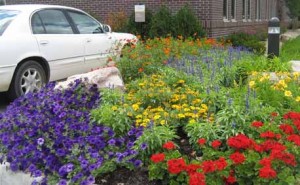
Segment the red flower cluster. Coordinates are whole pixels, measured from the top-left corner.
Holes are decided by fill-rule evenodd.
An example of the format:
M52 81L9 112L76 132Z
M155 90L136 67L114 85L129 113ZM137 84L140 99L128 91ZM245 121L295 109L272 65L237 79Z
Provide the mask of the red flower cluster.
M252 122L251 126L258 128L264 125L263 124L263 123L259 121L256 121Z
M234 164L238 165L236 164L242 164L245 160L246 159L244 155L245 154L243 154L239 152L236 152L232 154L231 153L230 158L234 163Z
M203 185L207 184L205 182L205 178L204 174L200 173L196 172L198 173L194 173L190 175L189 181L189 185Z
M180 158L178 159L172 159L167 162L168 169L169 173L174 174L178 174L182 171L186 169L186 164L184 160L185 159Z
M151 159L152 162L157 163L164 161L165 157L165 154L163 153L159 153L157 154L153 154L150 159Z
M168 150L172 150L176 148L175 144L171 141L167 142L163 145L163 149L164 148Z
M247 149L253 146L255 142L247 137L247 136L243 134L239 134L239 135L232 137L230 137L227 141L228 146L229 146L238 150L243 149Z
M272 151L270 155L271 158L279 160L284 162L285 164L293 166L296 166L296 162L295 157L293 154L288 153L281 150L272 150Z
M265 178L267 179L272 178L276 178L277 174L275 170L270 167L272 166L266 166L262 167L259 171L259 175L261 178Z
M276 134L271 131L267 131L260 134L261 139L262 138L271 139L280 139L281 137L281 135L280 134Z
M195 173L200 167L201 169L201 165L197 164L188 164L190 165L186 165L185 170L189 175Z
M220 157L219 159L214 161L212 160L204 161L202 164L202 169L204 173L209 173L213 172L217 170L221 171L225 169L227 166L228 165L226 159L224 157Z
M281 124L279 127L285 134L290 135L294 133L294 130L292 126L288 124Z
M214 140L211 144L214 149L220 148L218 147L222 144L220 140Z
M203 138L199 138L201 139L198 139L198 144L201 146L205 144L206 142L207 141Z
M284 119L299 120L300 120L300 113L289 111L291 112L289 112L283 116Z
M261 146L263 151L278 150L282 150L282 151L286 150L286 147L280 143L274 140L267 140L260 145Z
M289 136L288 135L287 140L292 142L298 146L300 146L300 136L295 134Z

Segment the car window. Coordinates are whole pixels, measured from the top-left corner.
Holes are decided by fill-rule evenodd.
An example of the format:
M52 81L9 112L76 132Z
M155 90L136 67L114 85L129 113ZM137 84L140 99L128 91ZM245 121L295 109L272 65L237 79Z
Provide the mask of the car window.
M103 33L101 26L98 22L89 16L83 13L79 12L72 11L68 11L68 13L73 21L78 30L80 34L88 34Z
M19 13L19 11L11 10L0 10L0 36L2 35L8 26L11 22Z
M40 25L41 23L44 27L47 35L48 34L73 34L73 31L71 26L67 19L62 11L58 10L42 10L37 13L40 18ZM37 28L33 28L33 30L39 30L42 28L41 27L38 22L39 22L38 18L36 18L36 20L33 19L32 22L32 26L37 26ZM33 20L34 21L36 21L34 23L36 24L33 24ZM33 18L36 16L34 14Z
M33 15L32 18L32 30L34 34L45 34L46 32L45 28L43 24L39 15L39 13L38 15L37 13Z

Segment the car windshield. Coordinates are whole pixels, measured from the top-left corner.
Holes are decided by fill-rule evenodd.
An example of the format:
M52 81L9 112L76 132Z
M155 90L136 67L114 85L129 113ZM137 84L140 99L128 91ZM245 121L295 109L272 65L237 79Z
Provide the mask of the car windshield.
M0 10L0 37L3 34L5 30L13 19L19 14L19 11L11 10Z

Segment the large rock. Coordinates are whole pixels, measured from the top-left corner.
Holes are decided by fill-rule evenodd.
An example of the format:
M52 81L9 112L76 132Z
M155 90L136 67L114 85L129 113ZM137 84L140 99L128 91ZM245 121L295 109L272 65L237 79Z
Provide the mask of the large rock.
M124 88L124 83L122 79L119 71L118 68L111 66L113 67L107 67L95 70L87 73L75 75L70 77L68 77L66 81L59 82L56 86L56 88L60 88L65 89L67 88L69 83L73 82L77 79L80 79L85 80L86 83L92 84L96 84L100 88L118 88L123 90Z
M292 70L295 72L300 72L300 61L291 61L292 66Z
M0 185L30 185L35 181L40 183L43 177L39 177L35 178L30 175L29 173L17 172L12 172L9 168L9 162L8 164L7 162L0 165Z

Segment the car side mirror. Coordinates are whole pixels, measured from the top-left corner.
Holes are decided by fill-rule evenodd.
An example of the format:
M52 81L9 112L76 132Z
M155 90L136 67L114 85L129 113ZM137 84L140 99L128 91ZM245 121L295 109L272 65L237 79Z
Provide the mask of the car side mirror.
M104 32L110 32L108 33L112 32L111 27L108 25L104 24L103 27Z

